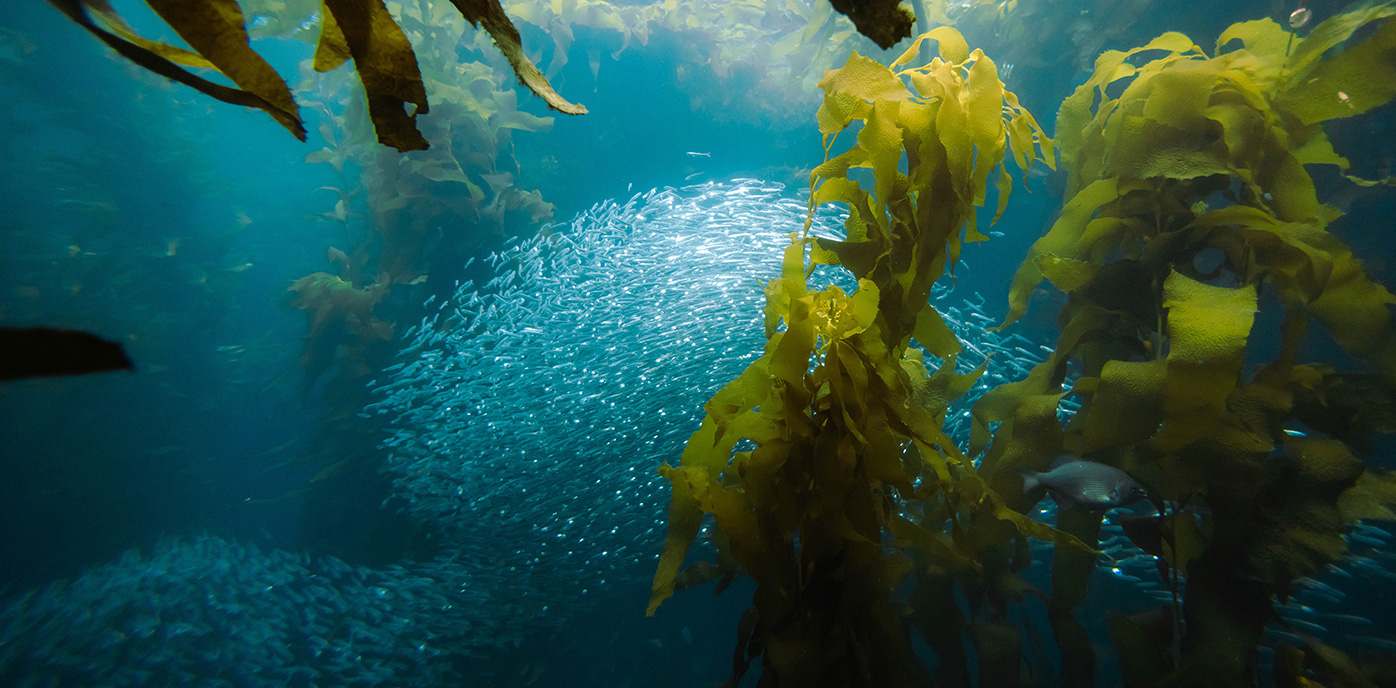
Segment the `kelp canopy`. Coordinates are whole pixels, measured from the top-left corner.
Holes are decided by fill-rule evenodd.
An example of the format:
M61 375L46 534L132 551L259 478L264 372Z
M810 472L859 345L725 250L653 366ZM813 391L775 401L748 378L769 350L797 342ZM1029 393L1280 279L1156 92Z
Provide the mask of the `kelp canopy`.
M307 156L305 161L328 164L340 180L337 186L321 188L335 193L334 209L321 217L336 224L342 247L326 246L330 272L364 295L386 325L366 328L337 303L343 289L306 291L292 283L293 306L306 310L310 327L304 359L309 388L323 376L338 400L357 399L372 371L387 365L395 320L410 319L391 305L423 300L423 293L460 278L463 265L486 246L512 233L528 232L552 216L553 207L538 191L523 187L522 166L514 156L513 131L545 132L555 120L521 111L510 66L490 64L494 49L486 32L476 31L450 3L424 1L387 5L420 58L420 77L434 114L420 121L421 134L433 144L430 149L401 153L374 144L375 127L367 116L368 95L358 87L351 70L337 69L318 75L303 65L298 102L317 111L324 148ZM265 32L295 36L294 28L313 19L314 4L269 2L247 4ZM326 318L341 318L334 328L322 326Z
M618 6L603 2L510 2L506 12L549 33L555 44L546 78L522 53L518 32L498 1L205 0L147 2L194 50L190 51L142 38L103 0L54 0L53 4L120 53L148 69L228 102L264 109L303 141L306 136L300 107L317 109L324 148L307 156L308 162L328 162L341 178L333 210L323 216L341 226L343 237L331 251L344 257L329 271L376 302L392 303L403 298L401 286L431 283L412 292L449 285L467 259L508 235L526 233L551 217L553 205L527 183L510 138L513 131L544 132L554 121L519 110L518 96L508 82L517 78L554 108L572 115L586 111L555 94L547 82L565 62L577 26L620 31L628 45L633 35L641 44L655 30L681 31L719 76L734 63L752 60L752 42L771 40L771 56L783 61L759 89L736 95L785 115L790 92L809 93L809 79L847 53L858 34L824 1L757 8L742 2L667 2L644 7ZM347 314L334 298L343 290L303 290L300 284L330 276L317 272L290 286L292 304L306 311L313 330L306 340L307 389L324 376L342 393L362 389L366 376L349 373L383 365L385 327L362 328L352 318L326 327L327 319ZM249 37L290 36L316 44L315 58L305 64L294 92L248 43ZM231 88L197 76L211 71L228 78ZM497 48L509 61L508 67L497 67L489 54ZM375 147L374 140L398 150ZM352 60L354 70L339 69Z
M303 142L306 137L305 127L289 88L275 70L249 45L247 25L237 0L146 0L147 4L191 46L192 51L140 37L105 0L49 0L50 4L126 58L155 73L194 88L223 102L262 109ZM352 59L366 93L368 108L379 142L400 151L425 150L430 146L416 126L415 117L430 110L414 48L383 0L320 0L321 28L313 64L315 71L328 72ZM488 33L520 81L552 109L572 115L587 113L587 109L560 96L524 52L518 30L498 0L449 0L463 18ZM858 30L886 50L910 35L915 16L895 0L831 0L834 9L850 18ZM208 70L229 79L235 88L207 80L185 68ZM556 27L570 39L570 25ZM553 2L554 13L564 5Z
M1062 453L1123 468L1146 486L1160 513L1127 522L1127 535L1156 561L1183 606L1110 620L1126 686L1239 686L1255 684L1256 653L1277 599L1345 553L1344 532L1357 519L1396 519L1396 476L1369 467L1356 453L1371 432L1396 429L1387 414L1396 396L1396 296L1367 277L1359 260L1328 228L1343 213L1321 202L1307 165L1349 166L1328 141L1322 122L1371 110L1396 96L1391 65L1396 52L1396 3L1368 1L1324 22L1300 39L1267 19L1227 28L1211 55L1182 34L1168 33L1137 49L1101 54L1090 79L1062 104L1057 126L1068 200L1052 229L1032 247L1010 290L1009 325L1024 313L1031 293L1044 279L1068 294L1055 353L1024 380L991 390L974 407L970 450L964 454L940 429L946 406L978 377L953 374L958 343L926 301L929 285L957 260L961 240L979 241L973 215L994 175L1002 212L1010 183L999 159L1010 151L1025 169L1041 154L1050 165L1054 146L999 81L994 63L946 27L924 36L889 69L858 55L825 76L818 121L830 153L811 176L811 206L838 201L850 209L844 242L793 235L781 278L767 285L766 353L712 399L678 466L660 468L673 484L669 533L651 592L650 613L681 583L741 572L757 583L752 607L740 623L734 680L760 655L763 685L923 685L933 677L911 653L909 628L917 628L935 654L935 685L1028 685L1020 627L1006 615L1010 603L1042 598L1061 654L1060 685L1087 686L1095 681L1095 645L1073 610L1087 597L1102 513L1060 510L1056 530L1029 520L1018 469L1041 470ZM1303 647L1276 647L1277 685L1372 685L1371 678L1343 653L1305 636ZM1301 347L1310 317L1369 372L1347 371L1306 359ZM1018 575L1032 562L1024 536L1053 541L1051 594L1038 592ZM856 293L809 289L806 281L818 264L843 266L860 280ZM717 560L679 572L706 513L712 517ZM904 69L927 37L939 41L940 57L924 67ZM862 125L849 151L832 157L832 141L855 121ZM1082 397L1084 407L1063 425L1059 408L1067 394ZM847 177L854 166L873 170L871 191ZM1355 396L1375 402L1341 419ZM921 349L945 361L928 374ZM1262 365L1263 342L1279 353Z

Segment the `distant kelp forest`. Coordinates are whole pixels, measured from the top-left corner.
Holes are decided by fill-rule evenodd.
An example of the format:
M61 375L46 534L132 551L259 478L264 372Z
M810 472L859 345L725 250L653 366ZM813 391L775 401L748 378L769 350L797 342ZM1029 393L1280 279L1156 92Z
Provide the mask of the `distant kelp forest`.
M1123 468L1147 488L1158 514L1126 521L1129 540L1153 556L1177 603L1109 620L1125 686L1253 686L1264 631L1297 584L1345 554L1347 529L1360 520L1396 520L1396 479L1367 456L1372 436L1396 431L1396 300L1330 228L1343 219L1314 176L1337 171L1350 186L1391 185L1355 176L1325 126L1387 105L1396 95L1396 2L1365 0L1309 28L1260 19L1231 25L1209 49L1174 31L1132 49L1100 52L1153 4L1099 0L1078 17L1051 4L917 2L915 21L936 26L887 67L854 51L867 43L827 5L541 3L433 3L207 2L225 14L199 16L170 1L149 2L193 47L214 19L245 33L243 12L257 35L296 35L316 11L323 19L314 66L295 92L248 53L198 55L139 40L99 1L49 0L124 56L221 100L261 108L302 138L301 105L322 111L324 148L306 159L331 166L344 180L326 217L348 228L358 206L372 218L356 243L327 251L327 268L294 281L291 301L311 322L302 361L308 378L358 390L389 354L396 324L378 307L395 291L453 274L481 248L552 217L553 205L522 183L510 136L549 129L553 120L518 111L515 76L560 112L582 112L546 84L569 60L574 26L619 37L616 55L660 30L684 36L715 74L757 65L763 87L726 95L784 127L810 126L797 104L822 91L816 119L827 154L810 172L810 212L829 202L848 208L843 241L794 232L779 278L766 285L766 353L705 405L707 416L676 464L660 470L673 486L668 532L649 611L697 577L749 576L757 586L751 609L739 620L733 685L759 660L762 686L1032 686L1020 617L1029 606L1048 617L1060 655L1059 684L1092 685L1099 656L1077 614L1097 564L1102 513L1063 509L1054 528L1027 517L1040 495L1024 495L1019 469L1042 470L1062 454ZM960 343L926 299L969 242L982 242L977 213L993 197L1002 214L1014 183L1006 157L1025 175L1042 164L1066 177L1062 212L1025 258L1007 294L1010 327L1044 282L1065 295L1055 352L1021 381L996 387L975 404L970 442L962 448L944 432L946 410L983 372L956 373ZM1299 642L1277 645L1267 681L1279 686L1390 684L1381 656L1353 657L1299 632ZM1052 140L1005 83L1009 72L1082 61L1090 77L1060 104ZM511 17L549 32L552 61L540 71L523 55ZM1053 542L1051 590L1039 590L1022 575L1034 561L1028 538ZM806 284L816 265L842 266L859 282L855 292ZM714 562L684 561L703 523L714 523ZM1345 369L1311 351L1317 329L1353 360ZM239 90L203 82L177 65L219 69ZM368 48L368 34L393 36L389 56ZM915 632L936 656L928 666L912 645ZM465 25L482 23L498 49ZM595 75L602 56L592 48L585 57ZM336 67L352 57L358 77Z

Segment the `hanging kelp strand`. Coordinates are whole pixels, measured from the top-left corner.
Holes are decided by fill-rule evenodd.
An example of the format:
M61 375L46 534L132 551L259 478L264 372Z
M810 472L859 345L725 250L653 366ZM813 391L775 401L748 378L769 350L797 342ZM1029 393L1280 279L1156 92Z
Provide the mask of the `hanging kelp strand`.
M815 239L795 232L784 250L781 275L766 284L765 353L708 401L702 425L691 437L677 465L659 469L673 485L668 534L651 590L650 614L672 594L686 554L708 516L716 526L719 561L732 561L755 582L754 622L743 623L733 683L746 668L745 656L761 654L763 686L922 686L926 680L892 595L912 573L929 588L952 584L952 572L978 572L980 551L1026 535L1090 553L1083 541L1025 517L989 486L944 430L945 406L968 385L948 377L961 344L928 302L932 286L958 258L961 241L985 241L974 220L993 172L1002 195L1011 181L1001 162L1011 149L1023 164L1052 159L1052 143L1003 86L993 61L944 26L919 39L889 68L856 53L819 83L826 96L817 116L827 158L811 174L810 218L826 202L846 203L845 240ZM820 265L841 265L858 280L856 291L833 285L815 291L807 282ZM938 41L941 54L924 66L893 71L913 60L927 39ZM850 150L834 156L833 141L857 120L862 126ZM1002 634L985 626L980 653L1006 652ZM911 340L949 361L933 376ZM928 602L910 613L931 625L949 618ZM850 167L872 168L871 192L847 176ZM989 581L994 590L1023 589L1010 574ZM955 651L965 654L952 627Z
M287 86L262 59L247 47L247 38L240 11L235 2L228 0L225 7L204 7L223 24L199 27L193 11L172 12L173 21L191 21L195 24L177 32L194 36L199 43L208 42L214 54L201 56L175 47L143 39L136 35L103 0L49 0L51 4L127 59L157 74L192 87L221 101L264 110L302 141L306 138L304 126ZM180 64L220 71L244 89L232 88L206 80L182 68ZM89 10L98 17L104 26L93 20ZM219 34L213 37L207 32L211 28ZM237 81L230 72L242 78L245 83Z
M236 0L147 0L147 4L193 48L193 52L139 37L104 0L48 0L54 6L129 60L155 73L190 86L223 102L263 109L302 141L306 139L305 127L288 87L274 69L249 46L246 23ZM416 126L415 117L430 110L413 48L382 0L323 0L321 32L313 65L317 71L330 71L352 58L366 92L369 112L380 143L403 151L428 149L429 145ZM522 82L552 108L567 114L585 114L586 108L561 98L523 52L518 32L497 0L452 0L466 20L487 30ZM212 70L231 80L238 88L221 85L191 73L183 67Z
M365 91L368 108L379 142L402 151L427 149L429 145L415 125L416 115L427 113L429 108L424 87L413 50L402 30L395 22L381 0L324 0L324 7L321 43L346 47L355 64ZM315 68L325 71L319 59L322 52L318 47ZM404 110L405 105L415 109Z

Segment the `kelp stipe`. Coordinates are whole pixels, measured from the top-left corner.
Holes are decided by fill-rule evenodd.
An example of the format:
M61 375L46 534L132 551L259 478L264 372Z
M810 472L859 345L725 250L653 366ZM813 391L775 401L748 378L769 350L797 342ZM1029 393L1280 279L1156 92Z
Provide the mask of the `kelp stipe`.
M891 593L910 575L949 585L952 575L981 571L980 553L1024 534L1086 551L1084 543L1024 517L984 483L970 462L941 430L946 406L982 373L953 374L959 343L927 300L931 286L957 258L962 240L981 241L973 216L992 174L1005 201L1011 178L1001 161L1011 151L1023 169L1040 159L1054 164L1052 143L1003 86L993 62L951 29L941 27L918 39L889 69L856 53L819 83L825 94L817 119L826 139L826 161L811 173L811 209L831 201L849 205L845 241L829 241L795 232L784 256L782 276L766 285L766 352L708 402L702 426L690 439L679 464L659 469L673 484L668 533L651 593L650 614L673 593L683 560L707 513L715 522L719 560L713 572L737 567L757 584L752 609L740 623L734 680L760 655L765 686L896 686L921 684L928 673L913 657L903 605L893 604ZM859 280L856 292L808 289L807 277L817 264L844 266ZM856 120L863 125L850 150L832 157L833 139ZM941 55L922 67L896 69L912 61L926 39L938 41ZM846 176L850 167L870 167L875 178L871 193ZM917 617L932 625L940 597L929 591ZM912 340L946 361L931 375ZM743 438L756 448L733 453ZM987 626L979 637L998 640ZM897 170L905 155L907 173Z
M1009 324L1023 314L1031 291L1044 279L1068 294L1056 353L1023 382L993 390L974 409L978 447L987 443L989 423L1001 423L980 469L990 484L1007 494L1018 480L1012 466L1035 468L1059 449L1126 468L1145 483L1165 513L1132 522L1125 530L1139 547L1157 556L1167 580L1186 581L1181 624L1169 609L1110 622L1128 686L1235 686L1255 683L1255 657L1276 598L1285 600L1295 582L1321 571L1348 549L1342 534L1357 519L1392 519L1396 493L1394 476L1370 469L1348 447L1364 445L1363 432L1392 430L1382 422L1339 423L1319 409L1358 388L1369 398L1390 399L1396 391L1396 296L1371 280L1345 243L1325 230L1342 212L1321 202L1305 164L1348 166L1326 137L1321 122L1360 113L1393 98L1389 60L1396 46L1395 3L1366 1L1328 20L1299 41L1271 20L1236 23L1222 34L1213 57L1182 34L1168 33L1135 50L1106 52L1096 62L1094 73L1061 107L1057 130L1069 179L1066 204L1052 229L1034 244L1011 286ZM1342 685L1367 685L1352 660L1312 638L1302 648L1277 647L1275 681L1298 686L1314 674ZM1348 354L1370 366L1371 373L1337 373L1331 367L1304 362L1299 344L1312 316ZM1064 432L1053 430L1069 359L1080 363L1080 375L1069 389L1086 401ZM1053 618L1066 666L1092 659L1073 622ZM1281 342L1275 359L1247 374L1245 364L1254 341L1268 336ZM1090 568L1056 566L1053 589L1085 588ZM1268 301L1284 308L1274 332L1258 331L1256 312ZM1369 37L1326 59L1322 56L1366 25L1381 20ZM1298 419L1331 439L1285 432ZM1031 437L1022 428L1049 428Z

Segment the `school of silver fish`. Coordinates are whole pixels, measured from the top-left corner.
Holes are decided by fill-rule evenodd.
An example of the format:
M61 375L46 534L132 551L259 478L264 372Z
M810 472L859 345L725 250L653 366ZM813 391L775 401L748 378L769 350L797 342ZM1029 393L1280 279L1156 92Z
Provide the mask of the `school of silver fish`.
M710 396L759 355L764 343L761 283L778 275L781 251L806 220L807 196L752 178L636 193L626 202L608 201L488 257L490 279L461 285L445 300L427 299L433 314L403 334L400 359L372 384L380 397L363 414L387 416L393 430L381 446L398 503L448 545L437 559L374 569L203 536L173 541L18 597L0 609L0 683L10 685L82 684L96 675L104 685L183 685L212 673L227 685L443 685L455 680L452 667L475 652L516 643L530 629L557 624L606 600L634 600L651 575L663 537L667 487L654 468L676 460ZM1322 574L1299 584L1269 631L1269 640L1295 642L1300 634L1338 645L1396 651L1389 634L1347 602L1389 589L1396 578L1391 533L1365 522L1348 534L1350 553ZM969 408L988 388L1024 377L1051 349L1021 334L992 332L983 296L954 293L947 279L930 296L966 349L957 362L962 372L990 360L980 383L950 408L945 430L963 445L969 438ZM1094 592L1169 605L1176 598L1153 557L1133 546L1110 512L1102 532ZM813 234L839 238L843 217L826 208L814 215ZM819 268L810 284L855 287L843 269ZM1045 580L1050 543L1034 542L1035 563L1027 575ZM1051 522L1057 506L1044 500L1033 516ZM1064 421L1080 407L1070 396L1059 407Z

